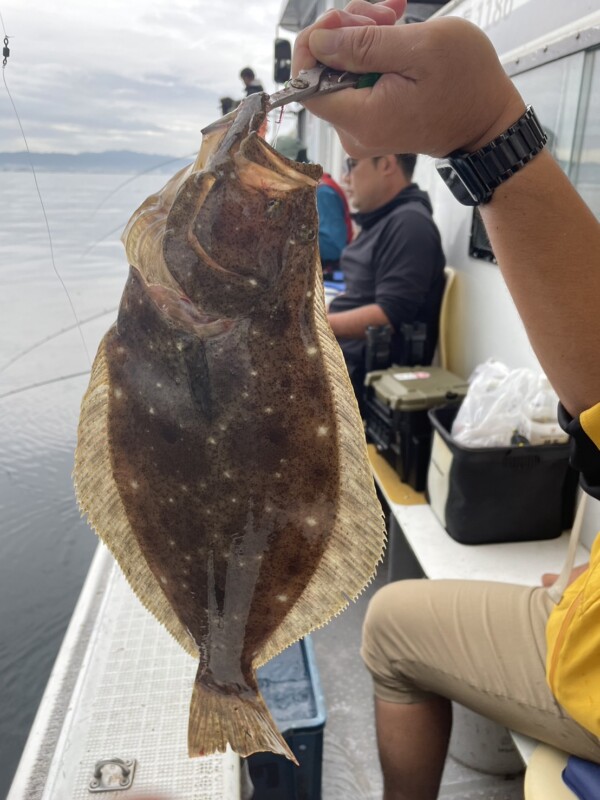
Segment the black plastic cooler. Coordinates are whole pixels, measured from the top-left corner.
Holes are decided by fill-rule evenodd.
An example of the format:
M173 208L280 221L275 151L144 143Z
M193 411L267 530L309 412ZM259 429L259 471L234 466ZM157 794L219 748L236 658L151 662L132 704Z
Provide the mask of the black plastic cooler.
M429 413L435 431L428 482L428 498L432 509L451 537L464 544L482 544L555 538L572 525L577 478L577 473L569 467L569 444L520 445L470 448L456 442L451 435L451 427L458 410L458 406L432 409Z
M367 438L388 461L398 473L402 481L421 491L425 489L431 447L432 429L427 410L436 406L459 402L466 394L469 385L461 378L439 367L416 367L412 368L393 366L392 368L367 374L365 382L365 413Z
M253 800L321 800L321 788L323 737L326 718L325 704L311 640L307 636L284 651L258 670L258 685L271 714L299 763L298 767L283 756L267 752L256 753L247 759L254 788Z

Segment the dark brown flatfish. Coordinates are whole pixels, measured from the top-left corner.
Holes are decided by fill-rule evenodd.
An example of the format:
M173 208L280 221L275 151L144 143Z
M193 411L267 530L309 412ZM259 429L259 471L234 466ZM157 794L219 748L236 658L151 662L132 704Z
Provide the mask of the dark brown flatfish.
M342 356L326 321L317 245L316 187L321 168L285 160L255 133L264 119L266 95L252 95L238 110L206 131L198 162L173 178L161 193L148 199L134 215L124 235L130 268L116 324L102 340L82 405L74 475L80 506L118 561L139 599L199 663L191 703L188 738L190 756L225 750L227 744L243 756L265 749L293 758L258 692L255 669L339 612L371 579L384 544L384 525L368 462L362 426Z

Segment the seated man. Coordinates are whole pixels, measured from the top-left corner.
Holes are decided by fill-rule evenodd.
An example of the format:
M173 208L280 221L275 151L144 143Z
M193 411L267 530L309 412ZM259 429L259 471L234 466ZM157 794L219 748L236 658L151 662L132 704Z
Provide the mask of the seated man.
M406 354L402 323L425 323L427 330L424 364L431 363L437 340L439 311L443 293L445 260L438 230L432 218L432 209L427 194L411 181L416 161L415 154L382 156L347 160L348 174L348 195L357 212L353 217L361 229L360 234L342 252L340 263L346 285L346 292L334 298L329 308L328 319L342 349L357 398L361 402L365 372L366 333L368 326L390 325L392 329L391 356L395 363L403 363Z

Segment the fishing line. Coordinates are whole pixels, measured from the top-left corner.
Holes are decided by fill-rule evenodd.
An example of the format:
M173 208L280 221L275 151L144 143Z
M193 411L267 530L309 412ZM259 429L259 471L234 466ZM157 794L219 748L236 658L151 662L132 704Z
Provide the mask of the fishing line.
M87 370L75 373L34 383L0 394L0 400L12 396L22 393L31 389L38 388L49 385L72 379L89 375L91 370Z
M90 217L91 220L107 200L123 188L145 174L161 168L170 164L196 157L196 152L185 156L170 159L148 168L127 179L109 192L105 196L97 206Z
M10 366L38 348L43 345L65 333L69 332L78 326L75 324L60 329L37 341L23 350L18 352L0 367L0 375ZM118 306L97 313L84 319L80 320L80 324L83 325L100 318L109 314L113 314L118 310Z
M67 288L56 266L52 236L46 210L38 182L37 177L28 143L21 120L7 83L6 78L6 68L8 59L10 55L10 51L8 47L9 37L6 32L3 19L0 13L0 17L4 33L4 40L2 73L4 85L18 123L19 127L25 146L38 197L41 205L48 237L51 260L53 269L58 279L62 286L71 308L82 343L88 362L91 367L91 360L77 313Z

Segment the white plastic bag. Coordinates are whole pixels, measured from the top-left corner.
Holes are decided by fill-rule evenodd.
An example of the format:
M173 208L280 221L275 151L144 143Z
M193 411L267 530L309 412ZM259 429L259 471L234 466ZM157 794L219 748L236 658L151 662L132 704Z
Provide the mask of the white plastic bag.
M527 423L532 419L545 425L541 435L539 425L535 428L537 440L531 444L553 441L565 441L566 437L557 424L556 413L558 399L544 375L525 368L511 370L501 362L491 359L477 367L470 379L468 392L458 412L452 427L452 436L455 441L467 447L508 447L515 433L525 435L533 429ZM544 420L536 420L542 404L544 408ZM551 420L548 409L554 409Z

